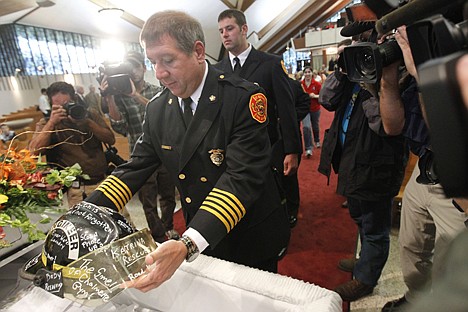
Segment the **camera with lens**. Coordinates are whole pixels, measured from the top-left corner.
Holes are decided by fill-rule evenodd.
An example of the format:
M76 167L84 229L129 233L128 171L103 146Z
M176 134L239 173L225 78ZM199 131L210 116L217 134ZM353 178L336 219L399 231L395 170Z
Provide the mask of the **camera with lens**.
M65 109L67 114L74 119L79 120L85 119L87 116L87 108L85 103L77 96L75 102L69 102L65 104L64 104L63 108Z
M339 66L346 71L349 80L355 82L360 82L372 84L376 83L380 80L382 73L382 68L394 62L403 58L401 50L397 42L392 36L388 36L385 41L379 44L377 42L377 33L374 26L377 19L394 10L394 8L388 4L379 0L368 0L363 3L354 5L346 9L347 16L352 23L342 29L341 34L344 36L354 36L360 34L361 42L350 45L345 47L340 58L342 62ZM395 5L400 6L405 5L408 1L401 0ZM362 35L368 33L367 37Z
M343 50L344 63L345 69L349 80L354 82L375 83L380 80L382 73L382 68L402 58L402 52L394 37L382 43L378 44L371 42L360 42L347 47Z
M441 183L447 197L468 196L468 112L461 93L462 87L467 88L457 78L456 67L460 58L468 54L468 0L447 1L443 0L413 0L398 8L394 5L394 9L380 17L376 22L375 29L382 34L406 24L406 32L419 79L418 86L421 95L425 113L425 119L430 131L431 148L420 157L418 165L421 173L417 179L418 183L429 184ZM346 52L345 65L351 80L360 81L371 78L367 81L376 81L379 77L379 70L392 62L395 58L397 48L391 39L380 45L365 43L349 47ZM375 0L364 0L370 3Z
M114 64L104 63L102 67L99 68L99 75L97 80L100 84L105 75L107 77L108 87L105 91L101 91L101 96L111 95L126 94L130 94L132 91L132 87L131 83L130 78L133 68L132 64L129 62L123 62Z
M105 155L106 160L108 164L107 174L111 174L114 169L118 166L126 162L118 153L118 149L113 146L111 146L107 144L105 144L106 148Z
M423 99L427 122L430 129L432 149L434 153L434 169L437 163L437 171L435 176L443 187L446 195L450 197L461 196L468 193L468 131L468 113L462 98L459 83L456 77L456 65L458 60L467 53L468 45L468 20L456 24L441 15L437 14L407 26L407 32L414 62L418 70L419 82L419 87Z

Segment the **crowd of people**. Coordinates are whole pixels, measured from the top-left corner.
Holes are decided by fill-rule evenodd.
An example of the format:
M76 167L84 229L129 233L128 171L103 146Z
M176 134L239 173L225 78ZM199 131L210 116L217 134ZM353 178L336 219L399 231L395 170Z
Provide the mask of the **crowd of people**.
M70 206L83 200L125 213L125 205L137 192L153 237L161 245L146 258L147 264L156 264L152 270L127 284L143 291L157 287L170 278L184 260L191 262L201 253L275 273L279 260L286 254L292 227L296 226L300 200L297 172L304 152L305 159L312 157L314 148L321 148L319 172L330 178L332 171L338 175L337 193L346 197L349 214L357 226L361 247L357 257L341 260L337 265L342 270L353 273L353 279L334 289L344 301L354 301L373 293L388 258L393 198L398 194L404 176L409 150L421 159L431 154L431 141L424 117L416 70L404 26L399 28L395 38L403 53L404 64L399 60L383 69L382 77L378 84L352 82L338 63L345 46L369 39L370 31L358 34L338 44L338 59L331 60L328 76L307 66L291 81L280 57L256 50L247 40L248 26L245 15L241 11L230 9L220 13L217 21L221 40L227 53L215 66L206 61L204 34L200 23L188 14L176 11L162 11L151 16L141 30L141 44L162 88L145 81L145 55L132 50L124 57L133 67L130 77L131 93L112 95L105 92L109 85L105 76L98 89L106 95L101 97L92 85L85 96L83 87L57 81L42 91L40 109L44 113L29 148L36 153L45 153L49 162L62 166L77 164L92 178L68 193ZM419 160L406 187L402 203L399 239L402 271L408 290L400 299L385 304L382 311L400 311L418 302L432 285L443 279L448 269L444 257L454 237L466 230L465 201L447 198L441 185L422 181ZM128 137L131 158L108 176L103 144L115 144L115 133ZM187 229L181 235L174 230L173 221L176 188L179 194ZM323 138L320 133L320 107L336 113ZM83 103L88 114L81 120L70 116L70 102ZM157 214L158 196L162 215ZM107 115L101 110L104 101L107 108Z

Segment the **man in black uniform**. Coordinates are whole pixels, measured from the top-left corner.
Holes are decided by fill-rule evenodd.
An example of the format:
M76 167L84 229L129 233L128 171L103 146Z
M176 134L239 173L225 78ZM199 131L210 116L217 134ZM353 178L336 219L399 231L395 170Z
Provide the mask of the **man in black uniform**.
M230 54L215 66L228 73L233 73L249 81L256 83L265 90L268 101L268 114L269 120L268 131L272 147L272 165L285 176L290 176L296 173L298 166L298 155L302 152L300 133L295 108L294 97L289 82L289 78L280 57L257 50L247 42L247 34L248 28L245 16L241 11L230 9L222 12L218 17L218 27L223 45ZM285 187L286 192L299 194L298 191ZM288 200L288 205L292 204L291 200ZM293 202L298 202L298 197ZM284 180L282 186L286 186ZM292 218L291 223L296 222ZM291 197L286 194L287 199Z
M176 11L162 11L151 16L142 29L141 40L148 58L153 64L157 79L166 87L159 96L153 99L147 106L142 136L135 146L131 159L116 170L86 200L96 204L120 210L162 162L176 183L179 190L187 229L179 241L171 240L163 243L146 258L147 264L156 264L151 271L128 285L146 291L158 286L170 277L185 259L190 262L200 252L245 265L275 272L277 268L278 254L287 244L289 239L289 228L270 166L271 147L268 139L267 124L267 99L258 86L236 77L225 77L223 73L210 66L205 59L204 35L200 23L187 14Z

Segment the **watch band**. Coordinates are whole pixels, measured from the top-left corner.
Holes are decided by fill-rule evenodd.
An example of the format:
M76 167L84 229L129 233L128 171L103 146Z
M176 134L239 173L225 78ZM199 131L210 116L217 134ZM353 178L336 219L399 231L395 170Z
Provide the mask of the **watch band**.
M190 237L186 236L187 235L182 235L182 237L178 240L182 242L183 242L187 249L187 253L186 260L187 262L191 262L195 260L198 256L199 254L199 250L197 246Z

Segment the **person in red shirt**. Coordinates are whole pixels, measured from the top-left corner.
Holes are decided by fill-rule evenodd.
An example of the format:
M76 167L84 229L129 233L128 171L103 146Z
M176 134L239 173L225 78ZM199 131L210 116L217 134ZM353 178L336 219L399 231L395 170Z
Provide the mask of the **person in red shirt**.
M313 133L313 140L316 148L320 148L320 131L319 127L320 111L320 105L318 101L319 93L321 89L321 83L315 80L316 75L309 66L304 69L304 78L301 83L303 88L306 93L308 93L311 100L310 105L310 110L309 114L303 121L304 144L306 151L306 156L309 158L312 154L313 145L312 144L312 131Z

